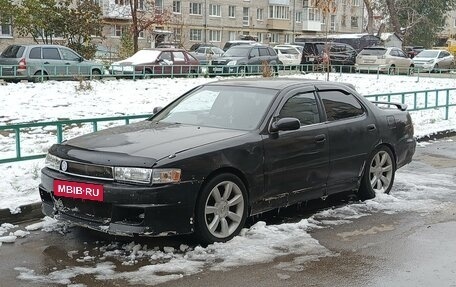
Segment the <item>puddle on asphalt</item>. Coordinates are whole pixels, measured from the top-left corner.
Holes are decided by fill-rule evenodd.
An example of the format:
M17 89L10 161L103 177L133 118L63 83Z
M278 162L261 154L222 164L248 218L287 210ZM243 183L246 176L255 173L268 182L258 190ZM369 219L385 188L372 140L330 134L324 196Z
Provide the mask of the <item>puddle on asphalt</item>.
M359 229L352 231L339 233L336 235L342 239L342 241L348 241L353 237L363 236L368 235L374 235L382 232L391 231L395 229L396 228L392 225L387 224L383 224L380 226L374 226L368 229Z

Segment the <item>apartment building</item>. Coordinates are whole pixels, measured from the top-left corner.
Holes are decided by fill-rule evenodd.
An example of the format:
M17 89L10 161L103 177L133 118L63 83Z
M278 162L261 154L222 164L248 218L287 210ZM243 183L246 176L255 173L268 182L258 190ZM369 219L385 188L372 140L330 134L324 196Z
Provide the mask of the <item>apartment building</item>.
M173 20L163 25L155 26L149 30L142 33L139 42L140 48L153 47L160 42L176 42L188 49L193 43L202 42L210 42L221 47L226 41L240 39L247 36L252 37L263 43L272 44L292 43L295 36L302 35L308 36L328 33L360 33L363 29L363 16L364 8L362 0L338 0L335 12L324 16L319 8L315 7L315 0L167 0L155 0L155 6L164 11L170 11ZM120 43L121 36L128 28L131 21L129 10L129 0L93 0L102 7L105 26L103 31L104 39L94 37L93 41L107 50L116 50ZM31 39L17 37L11 22L3 22L0 33L0 49L12 42L27 42ZM146 9L144 1L140 0L139 3L142 9Z

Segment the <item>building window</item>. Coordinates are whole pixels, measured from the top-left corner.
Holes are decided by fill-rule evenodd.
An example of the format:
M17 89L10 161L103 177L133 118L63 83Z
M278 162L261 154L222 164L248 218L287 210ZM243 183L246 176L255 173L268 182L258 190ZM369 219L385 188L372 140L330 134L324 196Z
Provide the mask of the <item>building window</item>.
M346 27L346 16L344 15L342 15L341 21L341 25L342 27Z
M93 3L99 6L101 6L102 2L101 0L92 0Z
M292 34L285 34L284 37L285 35L284 42L288 44L289 43L291 43L290 39L292 38L291 35Z
M173 1L173 12L176 13L181 13L181 1L175 1L177 0Z
M189 14L194 15L202 15L202 4L200 3L190 3L190 9Z
M11 18L4 19L4 20L0 18L0 37L3 36L12 36L12 29Z
M288 6L269 6L269 18L272 19L289 19L290 17L290 10Z
M352 0L351 3L352 1L352 6L360 6L360 0Z
M113 32L113 36L117 37L121 37L127 30L127 26L121 25L114 25Z
M221 12L220 8L221 6L217 4L209 4L209 16L212 16L221 17Z
M279 43L279 34L277 33L271 33L271 36L270 43Z
M190 41L202 41L202 30L200 29L190 29Z
M233 6L229 5L231 6L228 6L228 16L231 18L235 18L235 8L237 7Z
M353 28L357 28L358 26L358 17L354 16L352 16L351 19L351 27Z
M262 21L264 17L263 15L264 13L264 9L259 8L258 10L257 8L257 20Z
M130 4L129 1L130 0L115 0L115 3L116 5L125 6Z
M258 32L257 35L257 41L261 43L264 41L264 33L262 33Z
M229 41L237 40L236 39L236 32L234 31L229 31Z
M179 40L182 38L182 28L173 28L173 33L174 39Z
M330 29L331 31L335 31L336 27L336 15L331 15L330 20Z
M162 11L163 13L164 7L163 0L155 0L155 10L161 13Z
M209 41L212 42L221 42L221 31L219 30L210 30L209 37Z
M243 7L243 26L249 26L250 23L249 22L250 15L249 12L249 7Z
M302 12L296 12L295 19L295 21L299 23L302 22Z

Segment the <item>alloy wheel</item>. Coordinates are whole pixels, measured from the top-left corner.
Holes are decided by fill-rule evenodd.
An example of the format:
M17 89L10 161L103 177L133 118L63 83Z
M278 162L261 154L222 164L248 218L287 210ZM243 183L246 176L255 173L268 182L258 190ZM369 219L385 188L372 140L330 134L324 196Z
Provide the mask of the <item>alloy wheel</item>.
M381 150L372 158L370 165L369 174L369 179L372 189L376 193L385 193L389 188L392 183L394 168L392 159L388 152Z

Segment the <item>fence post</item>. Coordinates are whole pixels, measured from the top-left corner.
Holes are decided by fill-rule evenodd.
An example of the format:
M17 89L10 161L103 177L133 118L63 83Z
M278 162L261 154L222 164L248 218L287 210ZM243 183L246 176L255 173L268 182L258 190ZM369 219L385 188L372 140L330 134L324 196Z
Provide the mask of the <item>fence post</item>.
M97 121L93 121L92 123L93 127L93 132L96 132L98 130Z
M57 142L60 143L63 141L63 132L62 125L61 123L57 123L56 125L57 129Z
M18 128L13 129L15 130L16 142L16 157L20 159L21 157L21 153L20 136L20 129Z
M449 116L450 100L450 91L448 88L446 91L446 99L445 116L445 120L448 120Z

